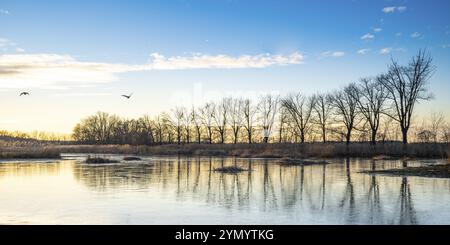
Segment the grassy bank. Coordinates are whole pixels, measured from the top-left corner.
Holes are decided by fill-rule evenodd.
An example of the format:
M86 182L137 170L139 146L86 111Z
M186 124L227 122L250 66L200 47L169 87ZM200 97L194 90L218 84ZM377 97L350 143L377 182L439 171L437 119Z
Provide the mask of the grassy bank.
M0 157L19 155L29 156L42 154L42 157L49 156L55 156L60 153L99 153L147 155L175 155L198 156L225 156L248 157L283 158L285 157L296 158L316 157L321 158L344 157L374 157L381 156L398 158L402 157L417 158L449 158L450 148L449 144L437 143L438 144L416 143L408 144L406 148L401 142L391 142L372 146L366 143L352 143L348 147L343 143L316 143L294 144L189 144L179 145L173 144L149 146L113 145L46 145L42 146L38 145L34 145L26 147L8 146L10 147L0 147Z
M53 147L15 147L17 148L0 149L0 159L57 159L61 158L61 155L59 150Z
M379 144L374 147L366 143L352 143L348 147L343 143L316 143L294 144L193 144L175 145L177 144L149 146L113 145L73 145L57 146L57 149L62 152L77 153L116 153L131 154L154 155L182 155L205 156L226 156L249 157L272 157L276 158L283 157L319 157L323 158L338 157L375 157L380 155L394 157L431 158L448 158L450 150L449 144L427 144L417 143L409 144L405 149L404 144L397 142L391 143Z

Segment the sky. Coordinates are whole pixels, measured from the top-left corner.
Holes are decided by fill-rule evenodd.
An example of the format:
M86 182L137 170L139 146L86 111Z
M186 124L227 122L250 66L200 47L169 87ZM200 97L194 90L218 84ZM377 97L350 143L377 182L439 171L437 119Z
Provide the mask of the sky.
M259 94L275 92L282 94L297 92L308 94L333 91L367 76L373 76L385 72L391 58L405 64L421 49L425 49L432 55L436 71L430 82L430 88L434 95L434 100L420 103L418 113L440 112L450 116L450 80L450 1L444 0L347 0L284 1L240 0L171 0L152 1L86 0L73 1L55 0L0 0L0 129L28 131L36 130L69 133L80 119L98 111L113 113L128 118L136 118L144 114L155 115L179 105L190 106L229 95L256 98ZM31 96L18 96L21 91L28 91ZM120 95L134 93L129 100Z

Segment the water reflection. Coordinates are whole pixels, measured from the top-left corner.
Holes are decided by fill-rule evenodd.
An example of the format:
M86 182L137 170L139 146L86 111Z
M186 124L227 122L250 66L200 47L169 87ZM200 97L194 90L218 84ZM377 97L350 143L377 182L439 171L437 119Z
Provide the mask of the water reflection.
M230 223L328 224L395 224L446 223L450 222L450 210L444 208L450 199L449 180L366 175L358 172L362 170L402 167L406 164L400 161L379 161L355 159L335 159L328 165L283 167L268 159L209 158L168 157L170 158L145 158L140 162L99 165L85 164L75 160L68 160L55 163L0 163L0 183L17 184L17 178L24 182L31 177L42 176L57 176L66 178L65 184L71 188L78 185L87 189L84 193L83 200L104 209L107 215L130 214L138 213L142 215L140 223L167 223L167 220L155 220L153 216L158 215L158 210L167 208L171 205L178 208L173 215L187 223L205 222L198 217L209 216L211 222L225 224ZM250 170L237 174L218 173L215 168L233 165ZM125 201L126 206L120 206L119 211L108 206L109 197ZM0 197L0 215L8 212L8 195ZM29 201L22 192L27 193L27 189L19 189L14 193L22 198L18 201ZM46 210L46 201L44 197L39 208ZM438 196L440 200L433 200L432 196ZM181 219L189 213L189 219ZM53 195L64 195L62 191ZM135 223L129 219L125 223ZM147 209L151 205L153 210ZM64 204L70 206L70 202Z

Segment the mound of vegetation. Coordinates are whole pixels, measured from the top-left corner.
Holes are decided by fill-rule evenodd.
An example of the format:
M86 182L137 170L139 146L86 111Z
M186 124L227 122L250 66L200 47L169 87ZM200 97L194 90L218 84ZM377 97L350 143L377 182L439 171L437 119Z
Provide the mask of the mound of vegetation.
M245 169L235 166L228 166L226 167L216 168L215 171L225 173L237 173L245 171L249 171L246 169Z
M283 158L278 161L281 165L288 166L298 166L317 165L322 165L329 164L329 162L321 160L313 160L294 158Z
M86 163L118 163L119 161L111 159L98 157L91 157L89 155L85 162Z
M141 158L132 156L130 157L124 157L123 160L128 161L136 161L143 160Z
M450 164L443 164L441 165L436 165L416 167L410 167L399 169L376 170L368 171L364 171L361 173L378 174L384 174L400 176L416 176L423 177L446 178L450 178Z

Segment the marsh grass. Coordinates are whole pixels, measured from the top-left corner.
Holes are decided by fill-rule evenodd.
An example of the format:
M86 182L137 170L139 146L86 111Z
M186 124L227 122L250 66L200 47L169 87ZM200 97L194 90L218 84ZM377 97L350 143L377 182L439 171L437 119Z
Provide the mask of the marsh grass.
M409 144L405 147L401 142L393 142L379 143L374 146L367 143L352 143L348 146L344 143L339 142L294 144L290 143L252 144L183 144L179 145L175 144L157 145L148 146L144 145L99 145L39 144L34 141L29 144L16 144L9 142L5 146L0 140L0 158L5 153L17 152L16 155L47 155L54 156L60 153L76 153L109 154L150 155L170 156L174 155L197 156L226 156L264 158L325 158L348 157L356 157L382 159L405 158L403 157L416 158L450 158L450 145L446 143L413 143Z
M10 147L4 148L6 147L0 147L0 159L57 159L61 158L61 155L59 150L52 147Z

